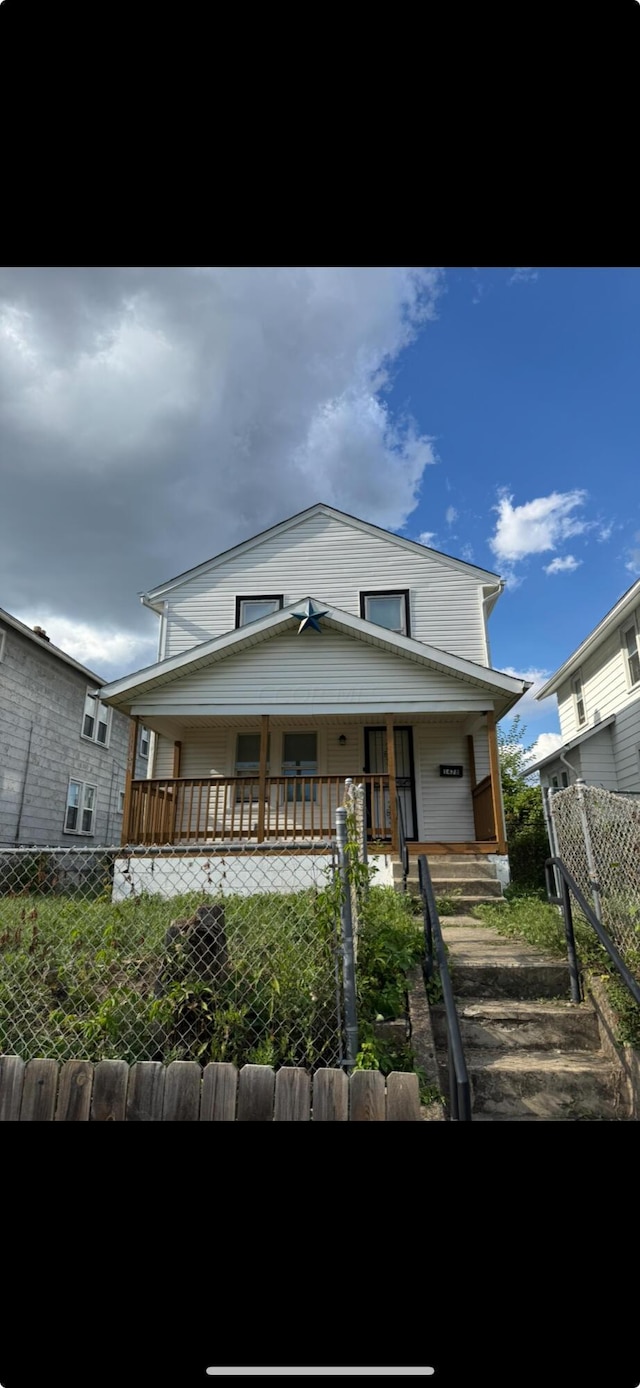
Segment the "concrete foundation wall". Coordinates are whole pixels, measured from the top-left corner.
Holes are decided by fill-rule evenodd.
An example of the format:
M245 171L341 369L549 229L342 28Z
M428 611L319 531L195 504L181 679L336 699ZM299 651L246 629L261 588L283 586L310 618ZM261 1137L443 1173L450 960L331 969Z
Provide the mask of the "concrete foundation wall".
M255 853L250 854L162 856L152 855L124 857L115 859L112 901L120 901L144 892L167 899L190 891L211 895L251 895L270 892L288 894L310 888L323 889L328 883L332 860L330 853ZM370 860L375 869L373 885L393 887L392 863L389 855L377 855Z

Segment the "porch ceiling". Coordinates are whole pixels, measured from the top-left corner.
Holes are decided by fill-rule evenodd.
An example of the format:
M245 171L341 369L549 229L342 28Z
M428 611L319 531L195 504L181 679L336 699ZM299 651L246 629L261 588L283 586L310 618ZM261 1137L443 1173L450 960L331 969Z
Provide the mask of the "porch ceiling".
M258 729L260 725L260 718L255 715L190 715L178 718L158 715L148 715L143 720L147 727L163 736L179 740L185 731L214 727ZM314 729L320 726L343 727L347 725L370 726L383 725L386 716L376 712L366 714L361 713L292 715L284 714L269 714L269 726L274 729ZM457 712L427 713L415 712L390 713L394 722L401 725L436 724L459 724L469 725L482 716L477 713L471 715L468 710Z

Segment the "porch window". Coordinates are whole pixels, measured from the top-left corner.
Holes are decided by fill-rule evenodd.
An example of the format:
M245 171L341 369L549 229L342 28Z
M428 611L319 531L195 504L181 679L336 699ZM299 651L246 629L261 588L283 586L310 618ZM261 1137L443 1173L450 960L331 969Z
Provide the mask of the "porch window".
M261 733L249 733L247 734L238 734L237 739L235 769L235 777L251 777L253 782L257 781L259 774ZM249 784L248 786L236 786L236 801L251 801L254 797L255 785ZM267 756L267 775L269 773L270 738L269 736Z
M640 656L637 625L635 618L623 629L623 634L627 665L629 685L632 687L640 682Z
M284 777L299 778L309 778L317 775L317 733L283 733L282 772ZM286 787L288 803L302 803L304 786L304 800L308 803L316 800L317 787L306 779L297 786L294 782Z
M572 688L575 702L576 716L578 725L583 725L586 721L586 715L584 697L581 676L577 674L572 681Z
M361 617L396 633L410 636L409 590L382 590L370 592L361 592L360 598Z
M283 595L257 595L251 596L236 597L236 628L249 624L282 608L283 604Z
M97 792L95 786L70 779L68 790L64 829L66 833L85 834L92 835Z
M82 737L108 747L111 714L111 710L89 691L86 692L82 729Z

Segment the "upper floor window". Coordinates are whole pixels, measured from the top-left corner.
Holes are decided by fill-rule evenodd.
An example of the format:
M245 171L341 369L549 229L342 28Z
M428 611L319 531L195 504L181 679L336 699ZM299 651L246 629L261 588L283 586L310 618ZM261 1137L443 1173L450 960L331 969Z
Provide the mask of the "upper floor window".
M88 690L85 699L82 729L82 736L104 746L108 746L111 717L111 710Z
M283 595L255 595L257 596L236 597L236 628L246 625L274 612L283 607Z
M410 636L409 590L380 590L360 593L360 614L362 618L399 634Z
M150 734L148 729L142 725L140 728L139 743L139 753L141 757L148 758L149 752L149 744Z
M576 717L578 725L583 725L586 721L586 714L583 690L581 675L576 675L572 681L572 687L575 703Z
M627 667L629 683L631 687L640 682L640 654L637 625L635 616L623 629L623 638Z
M64 829L66 833L87 834L92 834L97 793L95 786L70 779L68 790Z

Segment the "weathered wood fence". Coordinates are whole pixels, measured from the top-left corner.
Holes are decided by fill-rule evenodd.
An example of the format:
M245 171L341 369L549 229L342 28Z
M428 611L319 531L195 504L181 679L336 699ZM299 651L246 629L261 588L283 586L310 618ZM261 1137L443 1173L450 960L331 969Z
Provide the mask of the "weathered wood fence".
M377 1071L356 1071L349 1077L338 1069L318 1070L312 1078L303 1068L283 1067L276 1072L269 1066L246 1065L238 1071L231 1063L211 1063L202 1068L195 1062L177 1061L165 1066L159 1062L137 1062L130 1067L125 1061L104 1060L95 1064L73 1059L60 1065L52 1059L35 1059L25 1062L17 1056L0 1056L0 1121L310 1121L415 1121L421 1119L418 1078L414 1073L393 1072L386 1079Z

